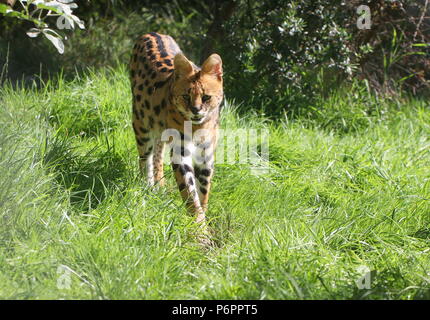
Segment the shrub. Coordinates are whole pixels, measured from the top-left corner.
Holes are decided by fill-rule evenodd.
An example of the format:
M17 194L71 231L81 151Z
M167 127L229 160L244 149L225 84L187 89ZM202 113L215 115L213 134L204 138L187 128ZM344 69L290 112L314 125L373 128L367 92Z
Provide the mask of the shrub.
M428 43L430 43L428 13L430 8L424 0L413 3L406 1L335 1L321 0L304 2L294 1L272 0L274 1L242 1L237 11L225 25L227 39L220 44L223 56L227 60L228 68L226 72L228 87L232 95L245 97L261 106L268 113L276 114L287 111L291 114L307 114L317 95L326 93L346 79L356 77L368 79L372 87L379 91L388 91L398 87L411 90L414 94L428 88L430 76ZM368 5L371 15L371 29L358 29L357 24L358 16L357 9L362 3Z

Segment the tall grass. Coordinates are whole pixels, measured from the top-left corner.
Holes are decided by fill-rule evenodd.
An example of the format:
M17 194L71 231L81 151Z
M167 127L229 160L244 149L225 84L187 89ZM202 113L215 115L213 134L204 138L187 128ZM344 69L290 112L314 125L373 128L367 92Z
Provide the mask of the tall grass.
M147 189L139 176L133 131L130 126L130 92L125 67L97 72L88 72L72 81L59 80L46 82L40 89L18 89L6 84L0 90L0 297L26 299L44 298L142 299L430 299L430 293L430 181L430 111L425 102L418 99L386 99L374 96L361 84L346 92L336 93L309 109L309 113L294 120L284 117L272 122L257 113L244 112L247 106L227 100L222 117L222 128L267 128L270 133L270 172L256 176L251 173L249 166L236 164L217 165L208 215L218 246L203 251L195 239L193 218L187 215L168 167L166 189L155 191ZM359 289L355 283L361 277L360 265L371 270L371 289Z

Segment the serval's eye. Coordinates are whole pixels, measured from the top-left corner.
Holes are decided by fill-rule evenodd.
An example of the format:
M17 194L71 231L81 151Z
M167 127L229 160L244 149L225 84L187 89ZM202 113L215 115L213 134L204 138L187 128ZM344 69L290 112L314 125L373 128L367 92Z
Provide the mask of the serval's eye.
M183 98L185 102L190 102L191 98L190 99L190 95L182 95L182 99Z
M211 96L207 95L203 95L202 98L202 102L206 102L210 100L211 98Z

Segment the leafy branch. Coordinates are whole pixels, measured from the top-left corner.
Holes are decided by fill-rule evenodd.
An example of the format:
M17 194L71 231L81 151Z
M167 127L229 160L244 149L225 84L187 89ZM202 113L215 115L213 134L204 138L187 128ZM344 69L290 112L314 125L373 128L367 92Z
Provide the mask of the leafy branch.
M54 45L60 54L64 53L64 46L63 39L67 39L67 37L56 31L47 22L48 18L57 17L56 22L56 30L73 30L77 26L82 29L86 28L83 21L73 14L73 10L79 6L72 0L18 0L20 7L15 9L14 7L15 1L8 0L10 1L0 1L0 13L6 17L29 21L35 25L27 31L27 35L32 38L36 37L42 34Z

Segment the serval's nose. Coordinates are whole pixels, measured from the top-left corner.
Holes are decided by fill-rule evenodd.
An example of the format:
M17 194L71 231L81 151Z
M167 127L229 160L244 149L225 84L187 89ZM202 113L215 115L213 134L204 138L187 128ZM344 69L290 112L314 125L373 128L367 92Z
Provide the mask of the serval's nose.
M201 109L195 106L193 106L190 108L193 114L196 115L199 113L200 110Z

